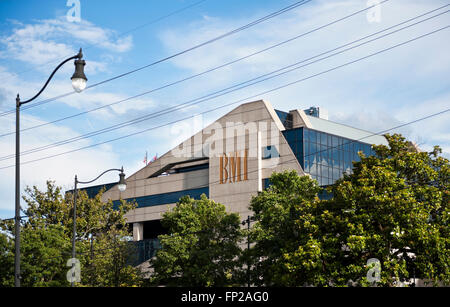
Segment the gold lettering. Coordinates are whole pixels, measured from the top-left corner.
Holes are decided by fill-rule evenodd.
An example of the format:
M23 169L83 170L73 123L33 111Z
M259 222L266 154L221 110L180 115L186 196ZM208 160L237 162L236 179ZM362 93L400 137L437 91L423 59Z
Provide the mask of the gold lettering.
M245 149L244 154L244 179L243 179L244 181L248 180L248 149Z
M220 168L219 172L220 180L220 184L224 184L228 181L230 183L244 181L248 180L248 149L244 150L243 173L241 170L241 157L238 152L230 153L228 158L227 153L220 157ZM244 174L242 178L242 173Z
M230 156L230 161L229 166L230 170L229 171L230 175L230 179L229 181L230 183L238 181L241 181L241 174L240 161L241 157L239 156L237 152L233 152L235 153Z
M227 165L228 163L228 158L225 153L224 155L220 157L220 184L222 184L227 181L228 177Z
M239 154L237 153L236 152L237 160L237 181L240 182L241 180L241 157L237 155Z

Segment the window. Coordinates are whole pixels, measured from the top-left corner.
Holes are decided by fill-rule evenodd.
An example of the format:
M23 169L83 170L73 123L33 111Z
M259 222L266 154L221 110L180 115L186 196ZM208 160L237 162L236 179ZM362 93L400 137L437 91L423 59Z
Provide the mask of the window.
M304 138L305 142L311 141L310 140L310 133L309 129L303 129L304 133Z
M328 152L325 150L320 153L321 159L321 164L325 166L329 166L330 165L329 162Z
M333 181L334 181L340 178L341 175L339 169L335 168L333 168Z
M311 175L313 176L317 176L317 164L312 164L310 170Z
M370 144L368 144L354 140L348 139L330 134L313 130L302 128L302 131L296 131L295 139L290 145L303 168L306 173L308 173L322 185L331 185L338 179L342 177L343 172L351 173L353 168L352 161L360 161L357 151L362 151L367 157L374 154ZM287 136L289 131L282 132Z
M304 145L301 141L297 141L296 144L296 153L302 156L303 156L304 149Z
M364 146L363 151L366 157L371 155L371 145L368 144L364 144Z
M320 133L321 138L320 142L321 140L321 145L327 146L328 142L328 135L324 133Z
M325 166L322 166L322 177L327 178L329 178L330 177L329 172L330 168Z
M318 177L318 181L320 187L321 186L323 185L323 178L322 177Z
M309 155L312 156L316 156L317 154L317 145L314 143L310 143L310 151Z
M293 144L291 143L295 142L295 136L293 132L294 131L287 131L286 138L286 139L289 144Z
M311 172L310 171L309 165L310 165L308 160L305 160L304 172L305 171L307 173Z
M339 138L335 136L332 136L332 145L330 146L337 147L339 146L339 142L338 140Z
M317 143L317 135L316 131L310 130L310 141L314 143Z
M348 140L344 140L344 149L346 152L350 152L351 150L350 146L351 144Z

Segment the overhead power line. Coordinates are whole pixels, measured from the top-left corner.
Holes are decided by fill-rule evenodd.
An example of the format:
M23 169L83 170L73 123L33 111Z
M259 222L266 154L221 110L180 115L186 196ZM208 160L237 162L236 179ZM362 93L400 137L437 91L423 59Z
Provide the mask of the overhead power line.
M350 65L372 57L420 39L439 32L449 28L450 24L446 26L438 29L416 37L412 39L403 42L357 59L334 67L329 69L309 76L271 89L243 99L230 103L199 113L198 115L204 114L236 104L269 93L300 83L313 78L336 70ZM158 126L146 129L109 140L65 152L44 157L24 162L20 164L27 164L51 158L86 149L90 148L129 137L153 130L179 122L186 120L193 116L189 116L184 118L180 119ZM0 169L7 169L15 166L14 164L9 166L1 167ZM449 111L450 109L437 113L441 114ZM432 116L438 115L436 114Z
M181 83L225 67L269 50L287 43L314 32L339 22L366 11L367 9L360 10L314 29L291 38L248 55L201 72L190 76L141 93L115 102L104 105L85 111L51 121L37 125L22 129L21 132L30 130L52 124L77 117L86 114L100 110L121 103L129 101L134 99ZM411 21L432 13L446 7L450 6L450 4L448 4L415 17L411 18L393 26L377 32L365 37L361 38L361 40L388 30ZM16 132L8 132L10 133L1 134L0 138L8 135L12 135Z
M199 98L185 102L176 106L154 113L152 113L121 123L82 135L39 147L27 150L21 153L21 155L25 155L60 146L77 141L115 130L170 113L202 102L207 101L250 86L279 76L332 57L382 38L393 34L449 12L449 10L438 14L404 27L385 34L370 40L318 59L309 63L295 67L296 66L323 55L353 44L360 41L386 31L397 26L395 25L338 47L309 58L284 67L263 75L215 92ZM15 157L14 153L7 156L0 157L0 161L10 159Z
M191 8L199 5L208 0L201 0L186 6L167 14L137 26L126 31L122 32L117 35L117 39L125 35L155 23L187 10ZM63 57L59 57L55 59L49 61L45 63L17 73L20 74L35 70L36 68L44 66L52 63L59 62L73 55L74 54L70 54ZM99 44L90 44L83 48L84 52L89 49L98 45Z
M178 232L163 234L158 235L181 237L188 236L212 233L210 232L216 229L210 227L209 229L205 229L197 231L191 232ZM84 251L79 251L75 253L79 256L88 254L93 256L91 258L98 256L99 253L112 250L117 250L118 246L112 246L104 248L88 250ZM65 255L71 255L71 251L62 251L61 255L55 256L41 257L47 259L51 259L60 258ZM395 193L400 192L404 190L411 189L410 185L405 186L405 187L390 191L391 193ZM425 184L431 187L440 188L435 186L438 181L434 180L433 181L425 182ZM121 241L135 244L139 242L147 241L147 242L156 240L154 239L146 239L139 241ZM129 250L138 249L136 245L134 246L128 246ZM366 206L361 206L359 204L357 209L368 207ZM9 220L13 220L16 218L9 218L7 219L3 219L3 221ZM280 164L284 164L288 162L288 161L280 163ZM250 171L247 173L252 173L256 171ZM84 242L80 240L76 242ZM219 181L215 182L219 184ZM28 218L30 216L24 216ZM85 243L90 241L84 241ZM138 180L143 180L142 178Z
M447 109L427 116L416 119L412 121L401 124L397 126L393 127L374 133L368 135L355 140L350 140L340 145L331 146L326 148L327 149L317 151L309 154L304 155L305 158L309 156L339 148L339 147L343 147L350 144L361 141L367 138L378 135L382 135L390 131L394 130L416 123L436 116L441 115L449 111L450 109ZM281 164L286 164L295 161L299 159L295 158L293 159L287 160L280 163ZM127 180L128 183L145 180L149 178L140 178L142 179ZM185 179L178 179L180 180L167 181L168 184L178 181L181 181ZM14 220L16 218L7 218L5 219L0 219L2 221ZM215 184L219 184L221 180L213 182L210 182L209 185ZM428 184L434 184L438 181L434 180L427 183ZM192 189L204 187L204 185L189 188ZM258 172L259 170L249 171L248 173ZM192 179L201 178L200 177L192 177ZM23 216L20 218L25 218L29 216ZM404 188L409 188L408 186Z
M354 140L349 140L340 145L330 146L325 149L316 151L312 153L306 154L305 153L304 158L315 155L335 149L342 148L353 143L362 141L370 137L383 135L393 130L396 130L404 127L410 125L432 118L446 113L450 111L450 108L422 117L416 119L393 127L379 131ZM298 161L297 157L290 159L286 160L278 164L287 164L293 162ZM145 177L144 178L131 180L126 180L128 183L145 180L149 178ZM221 180L216 180L218 181L209 182L208 185L209 186L216 184L221 184ZM197 186L189 187L189 189L193 189L205 187L205 184ZM168 181L167 180L166 184L170 184L176 181L182 181L186 179L178 179L180 180ZM248 174L259 172L259 170L257 169L253 171L248 171ZM427 183L429 184L435 183L438 181L434 180ZM197 177L190 178L193 179L200 178L204 176L199 176ZM240 194L248 193L244 192Z
M304 158L326 152L336 149L341 148L354 143L364 141L364 140L374 136L381 136L393 130L395 130L429 119L437 116L442 115L450 111L450 108L422 117L416 119L393 127L382 130L378 132L372 133L354 140L349 140L339 145L330 146L325 149L319 150L308 154L304 154ZM127 183L147 180L150 178L144 177L144 178L129 180L131 179L126 179ZM285 160L278 164L286 164L297 161L298 163L298 159L296 158ZM183 181L186 179L177 179L175 180L167 181L166 184L171 184L179 181ZM189 189L193 189L205 187L206 185L203 184L198 186L190 186ZM216 181L210 182L207 184L210 186L214 184L220 184L220 180ZM198 178L202 178L205 176L201 175L199 176L192 176L191 179L194 180ZM254 173L260 170L255 170L254 171L250 171L247 173ZM253 112L251 111L243 111L246 112Z
M312 1L313 0L303 0L294 3L277 11L251 22L245 25L225 33L216 37L174 54L158 60L151 63L126 72L115 76L105 80L98 82L86 87L85 91L86 90L126 76L174 58L189 52L210 44L214 42L235 34L268 20L287 12ZM48 99L28 105L22 108L22 110L26 110L45 103L58 99L69 96L75 93L72 91L67 93ZM0 116L11 114L15 112L15 110L11 110L0 114ZM390 0L385 0L382 2L389 1Z

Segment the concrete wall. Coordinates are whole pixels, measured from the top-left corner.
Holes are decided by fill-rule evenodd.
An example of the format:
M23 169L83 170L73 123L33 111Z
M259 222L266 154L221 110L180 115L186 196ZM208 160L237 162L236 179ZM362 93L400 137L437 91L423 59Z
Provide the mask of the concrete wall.
M115 186L103 194L103 200L132 199L138 197L178 191L209 186L209 197L215 201L224 204L229 212L238 212L243 220L251 213L248 207L252 196L256 195L262 188L262 179L270 177L272 172L293 169L302 175L304 174L290 147L285 140L282 134L284 127L270 104L261 100L241 105L225 115L152 163L127 178L127 190L121 194ZM198 170L186 173L180 173L164 176L149 178L152 174L169 164L209 156L209 169ZM241 181L220 183L220 161L223 154L231 155L237 154L241 159ZM126 216L129 223L137 223L161 218L162 213L172 208L175 204L168 204L135 209ZM261 157L261 148L268 145L275 145L281 157L264 160ZM245 149L248 153L247 164L247 180L243 180L243 169ZM217 133L219 127L223 127L226 135L222 138ZM140 226L136 226L136 235L138 235ZM182 151L186 156L179 156Z

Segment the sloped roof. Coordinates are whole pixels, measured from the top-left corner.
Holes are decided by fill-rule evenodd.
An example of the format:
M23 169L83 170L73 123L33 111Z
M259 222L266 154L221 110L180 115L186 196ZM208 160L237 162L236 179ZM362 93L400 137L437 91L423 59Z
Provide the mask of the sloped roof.
M380 145L389 145L385 137L381 135L374 135L374 133L331 121L312 116L306 115L310 122L311 126L307 128L309 128L323 132L343 137L354 140L358 140L364 143Z

